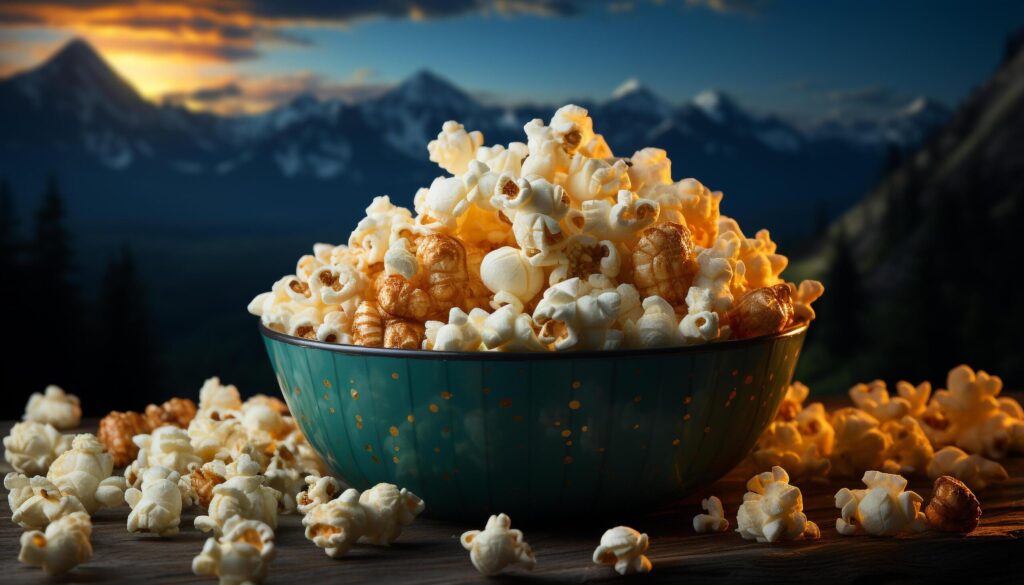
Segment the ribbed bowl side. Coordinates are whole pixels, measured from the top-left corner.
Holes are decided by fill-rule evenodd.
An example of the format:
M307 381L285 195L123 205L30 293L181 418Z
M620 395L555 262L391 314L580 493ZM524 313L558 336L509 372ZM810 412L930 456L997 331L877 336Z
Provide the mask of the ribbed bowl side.
M350 354L292 344L265 337L265 343L283 395L308 440L338 476L360 489L385 481L409 488L427 501L429 515L442 518L475 517L500 511L526 518L587 514L640 504L651 507L666 503L724 475L745 456L777 410L792 376L805 337L803 332L720 349L659 354L514 361L421 359Z

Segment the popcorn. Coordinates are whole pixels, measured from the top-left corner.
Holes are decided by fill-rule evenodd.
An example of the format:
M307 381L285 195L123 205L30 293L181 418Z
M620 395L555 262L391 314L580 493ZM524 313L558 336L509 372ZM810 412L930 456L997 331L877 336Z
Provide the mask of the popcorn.
M518 564L531 571L536 562L532 548L525 541L521 530L511 529L511 519L505 514L491 515L483 531L477 530L468 531L462 534L460 540L463 547L470 552L471 562L480 573L486 576L495 575L507 567Z
M442 131L438 134L437 139L431 141L427 146L430 160L454 175L463 174L466 170L470 161L475 158L477 150L483 143L483 135L480 131L467 132L462 124L454 121L446 121L442 127Z
M74 512L52 522L46 527L45 532L31 531L23 533L20 540L21 548L18 559L24 564L41 567L48 575L60 575L89 560L92 555L91 537L92 527L89 515L84 512Z
M269 291L256 296L247 308L266 328L298 338L371 347L465 351L562 351L650 345L686 345L776 333L815 317L811 304L823 291L819 282L785 283L780 276L787 263L765 229L748 239L734 220L720 215L721 192L713 192L693 178L673 182L668 153L655 147L636 151L630 159L615 159L585 108L569 104L555 112L548 124L536 118L523 126L527 141L484 147L482 135L450 120L428 147L430 158L452 175L438 177L414 194L414 212L394 205L386 195L374 199L344 245L317 244L297 262L294 273L275 282ZM567 323L535 311L563 295L552 288L576 278L589 285L577 300L591 324ZM651 300L646 318L643 299L658 296L672 308L672 325L663 304ZM618 293L617 308L600 304L614 299L604 293ZM484 322L490 317L489 334L484 336ZM581 331L590 331L581 344ZM459 323L446 321L455 314Z
M931 395L932 388L930 382L925 381L915 386L905 381L899 381L897 384L897 392L900 398L904 399L908 403L910 408L908 414L916 419L922 419L926 411L928 402Z
M248 441L247 433L240 420L241 412L237 410L225 409L211 409L200 414L190 424L187 431L194 453L203 461L210 461L219 456L226 456L230 453L239 451Z
M7 436L2 440L5 449L4 458L16 471L28 475L37 475L46 473L50 465L58 456L71 448L72 435L62 435L56 428L49 424L30 421L25 421L14 425Z
M578 153L571 159L565 189L572 199L579 202L612 197L622 190L630 190L629 165L623 160L617 160L613 164L601 159L589 158Z
M633 280L642 297L657 295L664 299L674 307L682 306L696 270L693 242L689 231L685 226L666 222L644 230L632 254L633 272Z
M54 484L44 477L38 476L30 478L12 471L4 477L4 486L8 491L8 501L12 514L11 520L23 528L43 530L51 523L74 512L85 512L84 508L78 498L72 495L62 494Z
M68 429L78 426L81 418L81 411L80 402L77 396L67 393L58 386L52 385L46 387L44 393L33 393L30 397L25 409L23 420L53 425L56 429Z
M192 560L192 572L198 576L217 576L221 585L231 585L263 582L275 555L273 528L262 522L254 520L247 520L240 517L232 517L225 522L223 534L216 538L212 537L207 539L201 553Z
M658 219L659 209L657 202L645 199L637 199L633 192L625 189L618 191L615 204L605 199L587 200L582 203L583 232L600 240L609 240L614 242L631 241L638 232L651 225Z
M783 331L793 318L793 308L789 293L789 287L781 284L752 290L743 295L729 311L727 317L733 336L740 339L774 334Z
M309 471L299 469L295 456L287 446L282 444L277 446L277 450L271 459L264 472L267 479L267 485L280 493L279 512L290 513L296 511L296 496L305 486L303 471Z
M816 524L808 520L803 512L802 494L798 488L789 484L789 476L783 468L776 466L769 472L765 472L755 476L748 481L747 490L737 516L737 530L744 539L755 540L760 543L809 538L818 538L820 533Z
M787 421L795 420L797 416L802 410L804 401L809 397L810 389L805 385L799 381L795 381L787 387L787 391L776 415L776 420Z
M765 430L751 453L751 458L758 469L781 467L791 470L793 477L822 476L828 473L832 465L827 455L821 453L817 444L802 434L796 422L773 421Z
M934 483L932 496L925 510L928 523L935 529L944 532L952 532L964 534L972 532L978 525L982 512L981 506L973 492L962 482L950 476L944 475L937 478Z
M205 381L199 392L199 413L208 412L213 409L237 410L241 408L241 400L239 390L233 385L223 385L218 377L211 377Z
M835 476L854 477L868 470L877 469L883 466L886 454L892 445L892 439L880 429L878 421L867 413L853 408L843 408L832 413L831 421L835 434L835 443L831 458L832 469Z
M852 490L843 487L835 496L836 507L841 510L841 516L836 522L836 530L843 535L851 535L861 532L876 536L890 536L906 532L916 532L924 530L927 525L926 515L921 511L922 498L914 491L905 491L907 481L902 476L873 471L866 471L861 479L868 489Z
M932 446L917 420L909 416L905 416L899 421L892 420L882 423L881 430L892 438L892 444L886 452L883 470L889 473L905 475L923 475L934 456L934 452Z
M366 512L359 502L359 492L355 489L347 489L337 498L313 507L306 512L302 522L305 529L305 537L324 550L329 557L336 558L343 556L364 533L367 522Z
M335 495L340 491L340 483L334 478L330 476L321 476L318 474L309 474L304 479L305 487L298 492L295 497L298 511L304 515L313 509L333 499Z
M898 420L909 413L911 407L908 401L900 397L890 398L885 382L881 380L875 380L868 384L858 384L849 389L849 396L856 406L883 423L892 420Z
M621 304L620 294L615 291L599 291L595 296L590 294L594 287L575 278L562 282L547 289L533 314L534 321L542 327L539 338L542 343L551 344L557 351L571 348L586 349L612 349L621 345L622 335L610 327L618 316Z
M196 452L192 445L190 435L186 430L170 426L156 428L151 434L138 435L133 438L134 443L139 447L139 453L136 459L125 471L125 477L133 487L138 487L146 468L159 466L164 467L182 475L188 472L190 465L203 463L203 459Z
M112 476L113 464L111 455L107 453L100 442L92 434L79 434L72 440L72 448L59 456L51 465L46 476L63 494L75 496L80 500L87 513L92 514L103 507L114 507L123 503L123 494L126 486L124 478Z
M221 460L214 460L199 466L193 466L188 477L189 483L193 492L196 496L197 502L203 509L208 508L213 497L213 489L218 485L227 481L228 472L225 463Z
M725 518L724 509L721 500L715 496L711 496L702 500L701 504L702 508L706 513L696 515L693 519L693 525L695 532L699 533L720 532L726 532L729 528L729 521Z
M237 475L214 487L211 501L206 515L196 516L194 523L196 528L204 532L212 531L218 535L223 532L226 521L234 515L250 520L258 520L276 530L278 501L281 497L280 492L266 485L268 479L259 473L261 467L246 454L238 459Z
M649 573L652 569L651 561L643 554L647 551L649 544L647 534L639 532L632 528L625 526L619 526L608 530L603 534L599 545L592 556L595 564L612 566L621 575Z
M363 508L366 520L365 529L361 536L361 540L380 545L391 545L401 533L402 527L410 524L425 508L424 501L408 490L386 483L380 483L359 495L359 505Z
M125 499L132 510L127 519L127 532L149 532L164 536L177 534L183 507L194 503L194 494L188 481L182 479L178 472L161 466L150 466L142 473L141 489L129 488L125 493Z
M1005 468L997 462L986 459L979 455L973 454L969 455L958 447L948 446L937 451L927 469L928 478L935 479L945 475L951 476L961 481L975 490L980 491L995 483L1006 481L1009 477Z
M488 289L497 294L503 292L510 294L523 303L528 303L544 288L544 272L540 267L533 264L520 250L510 247L501 247L487 254L484 258L480 268L480 277L483 283Z

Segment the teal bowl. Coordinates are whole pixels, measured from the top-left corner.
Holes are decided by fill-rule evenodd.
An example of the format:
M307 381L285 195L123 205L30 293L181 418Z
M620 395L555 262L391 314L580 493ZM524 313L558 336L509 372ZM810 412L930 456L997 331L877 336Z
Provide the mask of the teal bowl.
M447 519L484 517L501 511L524 520L610 512L627 506L634 513L664 505L720 478L745 457L764 428L773 419L795 369L807 330L806 325L774 336L688 347L573 353L470 353L383 349L331 344L297 338L260 328L284 398L309 442L338 477L360 490L385 481L405 487L425 499L430 516Z

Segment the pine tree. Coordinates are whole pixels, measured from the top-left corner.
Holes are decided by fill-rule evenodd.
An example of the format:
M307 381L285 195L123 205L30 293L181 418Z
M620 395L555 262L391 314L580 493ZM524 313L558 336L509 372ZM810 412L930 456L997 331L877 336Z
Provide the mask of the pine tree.
M157 399L155 387L158 382L157 359L150 324L150 315L145 288L141 281L131 249L125 246L117 256L109 262L101 282L96 313L96 326L99 352L94 361L98 366L96 385L102 384L103 392L96 395L97 405L103 412L133 404L137 407Z

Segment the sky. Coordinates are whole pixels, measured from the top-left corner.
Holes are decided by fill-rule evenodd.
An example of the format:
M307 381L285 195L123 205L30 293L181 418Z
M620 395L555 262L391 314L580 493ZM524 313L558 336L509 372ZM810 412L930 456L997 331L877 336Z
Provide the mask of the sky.
M259 112L307 91L324 98L356 99L393 84L420 69L428 68L469 91L499 102L561 102L576 98L605 99L624 81L636 79L672 103L683 103L705 88L723 89L751 109L803 121L835 115L880 115L893 112L921 94L953 106L996 68L1008 34L1024 25L1024 2L923 0L887 1L688 0L585 2L574 0L363 0L349 1L315 0L144 1L132 0L0 0L0 77L39 63L71 37L85 37L147 97L225 113Z

